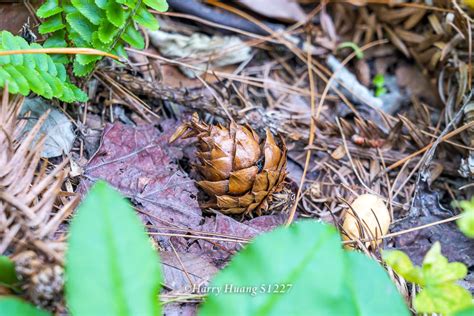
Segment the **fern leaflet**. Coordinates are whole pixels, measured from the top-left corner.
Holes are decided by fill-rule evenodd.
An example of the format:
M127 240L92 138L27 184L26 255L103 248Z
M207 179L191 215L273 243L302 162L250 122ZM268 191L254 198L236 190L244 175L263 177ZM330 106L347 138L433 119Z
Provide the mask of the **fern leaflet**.
M44 20L39 29L40 34L50 34L49 38L44 42L45 47L59 47L66 47L67 43L71 43L76 47L85 47L97 49L125 57L124 45L128 44L139 49L144 49L144 38L135 26L139 25L155 31L159 26L157 20L148 10L149 8L163 12L167 10L168 6L165 0L62 0L60 4L58 0L48 0L37 10L37 15ZM95 67L95 63L102 58L98 56L91 56L77 55L74 60L74 74L78 76L84 76L90 73ZM65 63L69 62L65 57L54 56L56 61Z
M0 56L0 87L4 87L7 81L10 93L14 94L18 93L27 96L31 91L47 99L57 98L65 102L70 102L79 101L84 102L88 99L86 94L76 86L71 83L67 77L65 68L63 64L56 62L47 54L17 54L11 55ZM43 48L41 45L34 43L30 45L21 36L15 36L7 31L2 31L0 34L0 51L19 50Z

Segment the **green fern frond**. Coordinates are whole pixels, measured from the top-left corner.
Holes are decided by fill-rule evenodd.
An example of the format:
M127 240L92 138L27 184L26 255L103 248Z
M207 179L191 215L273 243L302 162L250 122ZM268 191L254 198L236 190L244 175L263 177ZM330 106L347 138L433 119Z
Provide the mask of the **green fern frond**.
M167 10L168 6L165 0L61 0L48 0L37 10L37 15L44 20L39 29L40 34L49 34L49 38L44 43L45 47L59 44L72 43L74 47L84 47L93 48L125 56L124 45L128 44L139 49L144 49L144 38L137 29L138 25L155 31L159 26L157 20L148 10L149 8L163 12ZM97 61L101 59L101 57L77 55L74 61L74 74L78 76L85 76L93 70ZM66 58L54 56L55 61L67 62Z
M56 62L48 54L17 54L11 55L0 56L0 87L4 87L8 81L9 92L16 95L17 93L27 96L31 91L47 99L57 98L65 102L72 102L77 101L84 102L88 99L86 94L77 87L68 81L65 68L63 64ZM42 48L41 45L35 43L30 45L21 37L13 35L5 30L0 33L0 51L20 50Z

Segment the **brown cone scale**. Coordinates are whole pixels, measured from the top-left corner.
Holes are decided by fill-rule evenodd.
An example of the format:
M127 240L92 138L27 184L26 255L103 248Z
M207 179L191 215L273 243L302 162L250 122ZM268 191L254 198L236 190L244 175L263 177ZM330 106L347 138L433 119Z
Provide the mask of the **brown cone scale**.
M200 162L197 168L203 179L197 182L201 189L205 191L211 198L210 207L216 208L225 214L254 214L261 215L263 210L267 209L269 199L273 193L280 190L286 175L286 146L282 138L279 146L271 133L267 129L265 141L261 144L258 136L252 128L232 122L228 128L218 125L209 125L200 121L195 112L191 121L180 126L169 141L173 142L179 138L198 137L198 149L197 156Z

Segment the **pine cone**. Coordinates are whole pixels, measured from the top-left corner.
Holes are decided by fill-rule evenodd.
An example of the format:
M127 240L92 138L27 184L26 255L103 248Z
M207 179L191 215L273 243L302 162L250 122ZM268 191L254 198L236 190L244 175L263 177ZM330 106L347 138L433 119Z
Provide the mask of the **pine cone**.
M286 145L280 136L281 146L278 146L272 134L267 129L265 142L260 144L259 137L251 127L241 125L231 122L230 127L226 128L220 125L214 126L201 122L195 112L191 121L181 125L171 138L170 143L179 138L187 138L196 136L198 140L198 149L197 156L201 163L196 167L204 179L196 183L210 196L210 202L207 206L219 209L225 214L254 214L261 215L262 211L267 209L269 197L275 192L281 190L283 181L286 175Z

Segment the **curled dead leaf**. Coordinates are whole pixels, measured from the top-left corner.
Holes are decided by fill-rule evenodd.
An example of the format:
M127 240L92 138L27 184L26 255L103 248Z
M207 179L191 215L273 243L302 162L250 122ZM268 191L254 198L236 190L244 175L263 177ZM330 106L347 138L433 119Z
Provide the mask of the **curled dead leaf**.
M365 194L358 196L351 205L350 209L344 214L343 231L343 239L346 240L369 239L375 239L384 235L388 232L391 221L390 212L382 199L375 195L371 194ZM365 242L365 246L373 248L380 244L382 240L378 239L371 242ZM346 248L352 248L353 244L348 244Z

